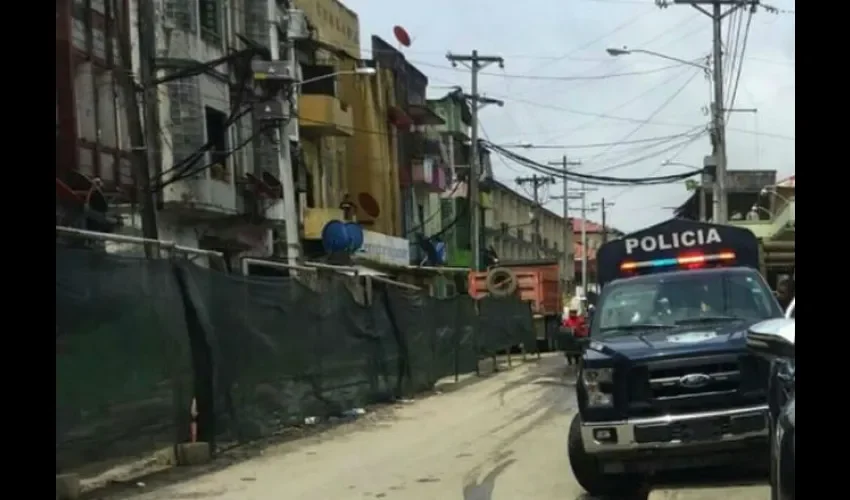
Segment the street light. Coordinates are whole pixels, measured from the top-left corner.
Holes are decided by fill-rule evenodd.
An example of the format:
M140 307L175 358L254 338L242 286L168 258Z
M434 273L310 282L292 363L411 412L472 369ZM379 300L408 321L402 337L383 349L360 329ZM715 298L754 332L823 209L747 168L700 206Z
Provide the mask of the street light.
M728 218L728 208L726 188L726 174L727 160L725 138L725 128L724 119L722 77L721 68L717 60L713 61L713 66L709 64L710 60L707 56L704 64L686 60L649 50L639 49L630 49L623 47L622 49L612 48L607 49L608 54L612 56L619 56L640 53L698 68L704 71L709 80L713 85L714 102L711 107L712 122L715 135L715 149L714 153L717 163L713 194L714 214L713 218L724 224Z
M629 49L625 47L621 49L615 48L609 48L605 50L609 55L614 57L633 54L644 54L667 60L668 60L695 67L710 73L711 67L707 64L701 64L695 61L682 59L657 52L649 50L639 49Z
M293 83L296 85L302 85L319 81L325 79L343 75L373 76L377 73L377 69L367 66L355 68L354 70L344 70L322 75L305 80L296 82Z

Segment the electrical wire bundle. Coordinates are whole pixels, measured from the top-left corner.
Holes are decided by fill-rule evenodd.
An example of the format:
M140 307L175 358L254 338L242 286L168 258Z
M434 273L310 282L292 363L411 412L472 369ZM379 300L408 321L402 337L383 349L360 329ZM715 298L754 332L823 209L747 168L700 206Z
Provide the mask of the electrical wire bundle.
M667 184L681 181L700 173L699 169L690 170L682 173L663 176L632 178L622 178L578 173L573 171L565 172L564 170L545 165L508 150L489 141L482 141L481 145L486 149L503 157L541 174L561 179L565 179L590 185L609 186L626 186ZM695 140L698 136L690 140Z
M168 169L160 173L157 181L151 189L157 191L169 185L195 176L216 165L225 161L235 153L243 149L253 142L255 138L264 133L274 130L278 125L274 123L269 123L254 130L249 137L229 150L220 152L214 160L208 163L198 165L214 147L214 140L210 139L191 155L176 162ZM236 123L250 112L252 107L244 105L244 97L251 79L248 75L240 77L236 83L237 89L230 113L224 123L225 130ZM201 64L187 72L171 75L158 83L200 74L211 65L223 62L244 63L248 64L258 50L248 49L234 53L209 63ZM290 88L285 98L292 104L294 91ZM295 109L292 105L290 109Z

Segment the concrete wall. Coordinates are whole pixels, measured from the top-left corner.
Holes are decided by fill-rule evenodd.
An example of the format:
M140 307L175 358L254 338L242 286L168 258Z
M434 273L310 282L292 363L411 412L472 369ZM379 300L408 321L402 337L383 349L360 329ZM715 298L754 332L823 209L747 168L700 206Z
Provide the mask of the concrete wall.
M512 238L520 238L521 232L521 241L515 241L511 238L500 238L493 236L487 237L487 244L493 245L502 260L527 259L539 258L532 243L533 225L529 215L533 209L532 201L508 189L494 188L491 195L492 209L487 211L485 217L485 226L491 230L498 231L502 222L509 226L508 233ZM569 279L572 268L572 262L567 262L564 253L564 248L570 248L571 241L564 242L563 218L547 210L538 210L537 213L540 218L540 232L547 245L543 255L552 258L558 258L561 262L562 278Z

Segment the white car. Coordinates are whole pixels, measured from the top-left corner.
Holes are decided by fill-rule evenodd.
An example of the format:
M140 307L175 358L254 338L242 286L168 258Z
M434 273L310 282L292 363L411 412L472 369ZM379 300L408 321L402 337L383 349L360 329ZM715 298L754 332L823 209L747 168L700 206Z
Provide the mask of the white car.
M795 298L794 298L788 307L785 313L785 318L791 319L795 319Z

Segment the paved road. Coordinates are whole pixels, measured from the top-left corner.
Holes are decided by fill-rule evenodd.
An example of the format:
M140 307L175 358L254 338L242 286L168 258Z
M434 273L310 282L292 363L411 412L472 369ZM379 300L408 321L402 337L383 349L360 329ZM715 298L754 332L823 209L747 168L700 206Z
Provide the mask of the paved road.
M345 425L318 435L265 450L264 455L194 479L138 495L135 500L329 500L368 500L372 499L425 500L441 499L474 500L588 500L570 473L565 450L566 432L575 407L574 391L561 356L550 356L540 361L516 366L512 370L475 382L458 389L368 414L356 423ZM679 487L651 492L649 499L685 500L712 499L737 500L768 499L765 487L703 490Z

